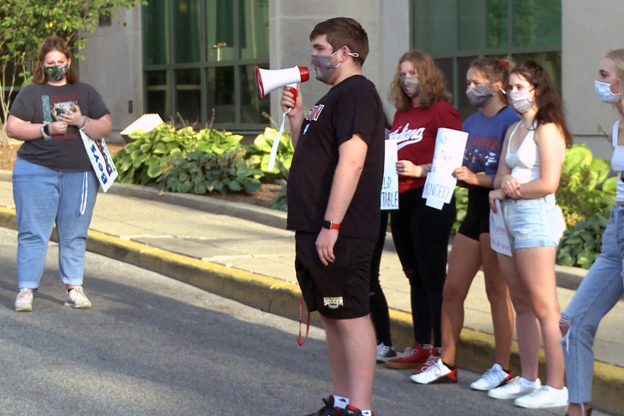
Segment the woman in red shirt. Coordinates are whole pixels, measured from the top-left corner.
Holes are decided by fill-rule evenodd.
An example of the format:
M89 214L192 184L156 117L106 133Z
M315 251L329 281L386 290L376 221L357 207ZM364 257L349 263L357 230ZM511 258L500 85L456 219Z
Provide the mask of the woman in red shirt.
M438 128L463 129L459 112L449 103L451 95L445 88L442 74L429 55L421 51L414 50L404 54L400 60L390 92L390 98L397 110L389 138L397 141L398 156L397 169L399 176L399 210L391 213L391 226L394 243L404 271L411 285L411 304L415 341L412 348L407 348L401 357L386 361L386 367L399 369L412 368L423 364L435 348L441 347L441 317L442 295L446 271L448 243L452 225L456 216L455 197L440 209L429 207L422 195L426 176L430 169L433 158Z

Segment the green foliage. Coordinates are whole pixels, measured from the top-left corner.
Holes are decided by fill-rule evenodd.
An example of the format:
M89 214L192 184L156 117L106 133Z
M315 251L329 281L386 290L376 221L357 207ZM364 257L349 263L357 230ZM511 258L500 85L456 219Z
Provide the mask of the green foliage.
M256 169L251 168L249 162L244 159L245 152L241 147L227 152L219 154L201 151L174 156L168 163L168 168L158 180L163 182L165 190L182 193L191 193L202 195L208 192L217 191L224 195L230 192L238 192L243 191L254 192L261 188L261 183L257 178L261 173Z
M159 182L167 190L176 192L202 194L215 191L225 194L231 191L241 191L254 192L262 186L259 180L263 175L261 171L251 166L250 162L245 159L245 150L240 143L242 136L206 128L197 132L190 126L177 130L169 124L163 124L148 133L142 130L134 131L130 136L134 141L122 148L113 158L119 173L118 180L123 183L145 185Z
M278 131L272 128L267 127L263 133L258 135L254 141L254 144L247 147L247 154L250 155L250 161L254 167L261 169L268 179L283 179L287 180L292 161L294 150L291 139L288 134L284 133L280 138L274 168L271 170L268 169L268 165L272 146L277 135Z
M560 242L557 252L557 263L561 265L570 266L579 266L585 269L589 269L599 254L602 242L602 236L609 220L601 214L599 214L593 218L587 219L577 223L573 229L566 230Z
M566 157L563 164L559 187L556 193L557 203L562 210L567 229L560 241L557 253L557 264L582 267L588 269L599 254L603 234L608 221L608 213L615 200L617 181L615 177L606 179L611 169L609 161L592 157L591 151L584 145L575 145L566 151Z
M283 211L287 211L287 181L279 179L275 182L282 185L282 189L270 202L271 208Z
M467 212L468 198L468 189L464 187L456 187L455 189L456 205L457 215L451 231L451 235L455 235L458 231L461 224L465 217Z
M0 94L0 105L5 121L8 114L10 103L8 99L16 86L22 85L27 79L30 63L36 60L36 56L43 39L52 35L57 35L66 39L72 45L76 52L85 47L88 43L80 33L92 33L97 28L100 15L110 15L115 18L115 11L121 8L129 8L139 4L146 4L145 0L91 0L87 1L71 0L44 1L38 0L1 0L0 5L0 92L5 90L6 94ZM82 59L80 53L75 53L75 58Z

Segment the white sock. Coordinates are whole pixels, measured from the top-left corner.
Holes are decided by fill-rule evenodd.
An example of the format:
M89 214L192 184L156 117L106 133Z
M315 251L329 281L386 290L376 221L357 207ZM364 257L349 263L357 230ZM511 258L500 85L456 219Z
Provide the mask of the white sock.
M347 397L343 397L338 395L333 394L334 400L334 406L343 409L345 409L349 403L349 399Z
M373 414L371 410L362 410L361 413L362 411L362 416L373 416Z
M534 387L535 385L535 381L530 381L522 377L520 377L520 380L524 385Z

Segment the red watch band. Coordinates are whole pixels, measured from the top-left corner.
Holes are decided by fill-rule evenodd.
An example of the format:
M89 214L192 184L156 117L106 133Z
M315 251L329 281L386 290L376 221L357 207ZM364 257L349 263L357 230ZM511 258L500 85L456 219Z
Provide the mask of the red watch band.
M323 228L325 228L331 230L338 230L340 229L340 225L339 223L335 223L329 220L324 220L323 223Z

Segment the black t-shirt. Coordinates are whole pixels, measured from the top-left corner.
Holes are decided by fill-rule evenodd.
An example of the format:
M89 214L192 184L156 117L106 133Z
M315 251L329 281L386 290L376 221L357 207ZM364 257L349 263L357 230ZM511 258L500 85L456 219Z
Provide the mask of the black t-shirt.
M288 182L288 213L287 228L292 230L317 233L321 230L339 157L339 147L357 132L367 144L368 148L364 167L351 203L341 224L340 235L374 241L378 240L380 213L380 196L383 172L384 154L384 117L382 103L374 85L363 76L357 75L346 79L331 89L310 111L302 124L299 140L294 155Z
M93 119L98 119L110 112L103 101L101 96L91 85L79 82L72 85L68 84L61 86L30 84L23 88L18 94L11 107L10 114L22 120L34 123L52 122L57 120L57 115L64 111L73 111L75 104L79 106L83 115ZM92 167L77 127L70 125L64 135L56 135L49 139L40 139L25 141L18 151L18 156L32 163L60 171L69 172L77 172L90 171Z

